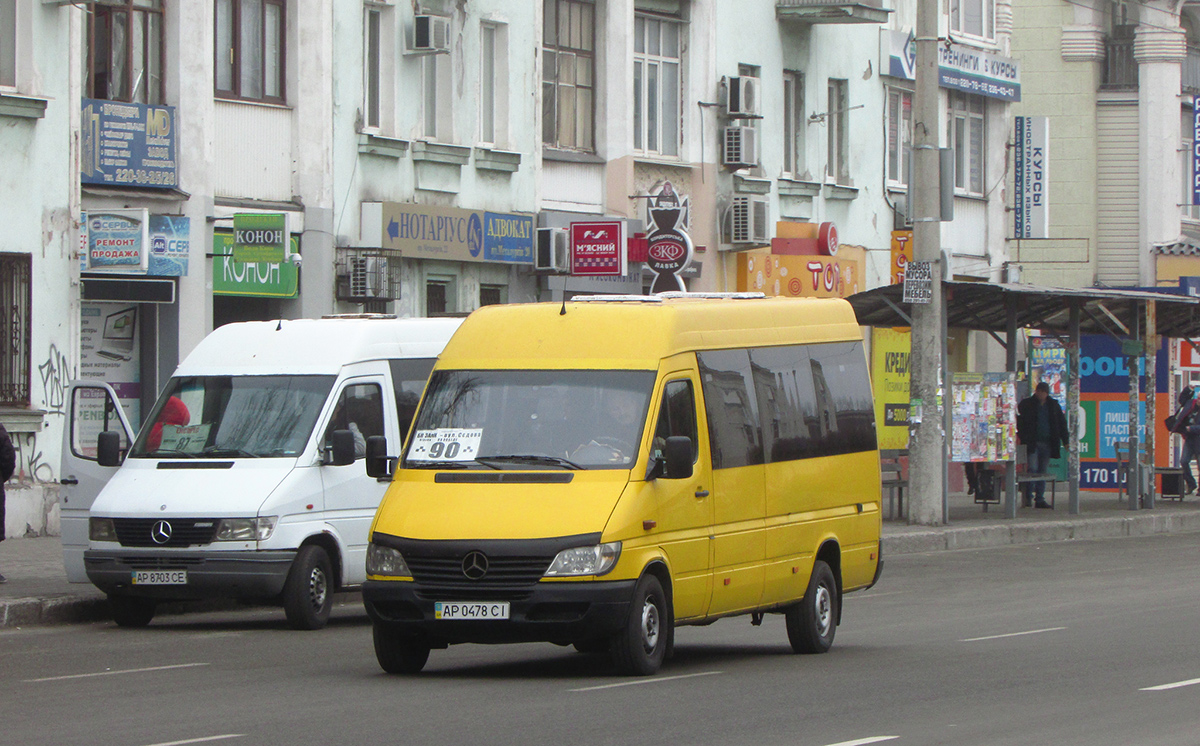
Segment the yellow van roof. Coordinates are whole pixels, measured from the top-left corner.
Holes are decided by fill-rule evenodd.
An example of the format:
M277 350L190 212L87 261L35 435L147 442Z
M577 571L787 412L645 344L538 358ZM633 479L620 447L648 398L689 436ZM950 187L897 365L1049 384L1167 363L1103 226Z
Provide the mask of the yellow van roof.
M437 367L459 369L532 368L656 369L661 359L684 351L863 339L851 305L841 299L755 298L694 298L626 299L567 301L563 315L561 303L492 305L475 310L464 322L447 345Z

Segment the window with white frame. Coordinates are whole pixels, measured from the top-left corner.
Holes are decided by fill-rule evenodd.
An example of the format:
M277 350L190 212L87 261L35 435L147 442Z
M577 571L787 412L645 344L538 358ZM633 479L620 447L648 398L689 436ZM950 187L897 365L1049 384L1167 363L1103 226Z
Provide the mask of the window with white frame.
M365 10L364 71L364 101L363 124L369 128L379 128L381 120L381 91L382 61L381 38L383 17L383 9L376 6L367 6Z
M90 98L157 105L164 101L164 32L162 0L109 0L108 2L91 4L87 13L86 36L87 46L85 76L85 95Z
M391 135L395 128L396 57L398 50L398 40L395 9L390 1L370 0L364 4L364 63L362 125L365 130Z
M506 25L490 21L483 21L480 27L480 61L479 138L482 143L493 145L505 145L508 137L508 30Z
M633 93L634 149L639 152L673 157L678 156L681 136L680 96L681 86L681 38L684 31L683 24L675 20L655 16L638 14L634 20L634 88Z
M0 86L7 87L16 87L16 0L0 0Z
M1181 169L1181 212L1183 219L1191 221L1200 221L1200 204L1194 204L1194 134L1194 125L1191 107L1185 105L1183 109L1181 127L1182 141L1180 150L1182 158Z
M839 184L849 184L848 102L848 82L843 79L832 79L828 79L828 91L826 121L827 131L827 156L826 175Z
M449 135L449 126L443 123L449 103L448 91L445 87L448 83L450 62L449 55L439 54L428 54L421 57L422 93L422 135L427 138L437 140Z
M595 85L595 7L592 2L583 0L543 0L542 113L542 138L545 145L558 148L588 151L594 151Z
M991 40L995 38L995 0L950 0L950 26L952 31L984 39Z
M952 91L950 97L948 141L954 152L955 164L955 194L984 197L985 118L985 101L983 97Z
M804 113L804 78L802 73L795 71L783 71L784 93L783 101L784 109L783 137L784 141L783 160L783 175L793 178L801 178L805 171L805 156L804 152L806 128Z
M214 85L217 97L277 103L283 103L285 98L285 0L215 0ZM138 5L144 0L135 0Z
M885 164L887 185L894 187L906 188L908 184L909 169L912 152L912 105L913 93L905 89L887 86L887 104L885 112L885 137L886 143Z

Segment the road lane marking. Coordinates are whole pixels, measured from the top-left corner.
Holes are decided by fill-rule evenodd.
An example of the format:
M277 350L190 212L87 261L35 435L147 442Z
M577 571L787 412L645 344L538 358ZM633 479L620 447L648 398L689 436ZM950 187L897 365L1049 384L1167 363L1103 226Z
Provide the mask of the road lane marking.
M21 683L37 683L55 681L87 678L112 675L161 671L204 666L211 665L208 663L189 663L133 669L97 672L80 674L59 676L25 680Z
M635 680L568 690L572 692L586 692L614 688L637 685L659 683L683 679L714 675L722 673L719 671L709 671L696 673L662 677Z
M855 740L826 745L829 746L860 746L898 739L900 736L878 736L876 737L869 737Z
M983 641L1024 636L1048 632L1059 631L1067 629L1066 627L1054 627L1013 633L963 639L958 642L968 642Z
M149 745L152 746L184 746L187 744L203 743L236 738L245 737L247 734L225 734L221 735L174 741L170 742L165 742Z
M1191 679L1172 683L1149 687L1142 688L1140 691L1162 691L1190 686L1200 684L1200 679Z

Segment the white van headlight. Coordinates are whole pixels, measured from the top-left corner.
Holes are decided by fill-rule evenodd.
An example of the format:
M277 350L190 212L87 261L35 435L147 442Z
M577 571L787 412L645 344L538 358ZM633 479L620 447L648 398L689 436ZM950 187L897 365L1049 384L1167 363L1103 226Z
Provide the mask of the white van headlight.
M411 573L402 555L398 550L371 542L368 547L366 562L366 571L368 575L398 577L411 577Z
M239 519L221 519L215 536L215 541L265 541L270 538L278 520L277 516Z
M89 519L89 539L95 541L108 541L113 542L118 540L115 530L114 521L110 518L99 518L93 517Z
M571 548L559 552L545 573L546 577L580 576L587 575L604 575L615 565L620 553L621 545L620 541L592 546Z

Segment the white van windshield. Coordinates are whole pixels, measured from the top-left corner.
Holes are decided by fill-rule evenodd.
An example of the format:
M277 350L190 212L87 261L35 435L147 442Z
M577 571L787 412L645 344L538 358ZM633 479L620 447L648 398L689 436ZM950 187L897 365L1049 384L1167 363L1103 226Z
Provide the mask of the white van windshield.
M655 375L653 371L562 370L546 371L513 370L439 371L433 374L406 450L405 466L412 468L526 469L534 468L597 469L629 469L636 459Z
M296 457L303 451L334 382L335 376L213 376L172 378L131 450L130 457L159 458L234 457Z

